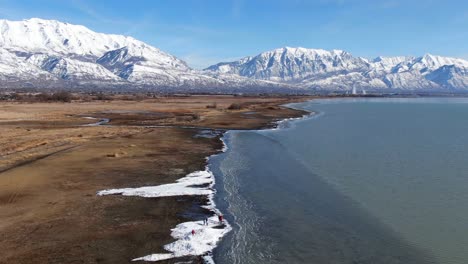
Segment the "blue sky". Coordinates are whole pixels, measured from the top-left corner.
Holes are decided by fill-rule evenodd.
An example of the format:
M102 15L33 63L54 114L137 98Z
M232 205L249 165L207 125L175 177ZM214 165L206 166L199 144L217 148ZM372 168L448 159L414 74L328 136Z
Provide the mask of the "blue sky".
M76 0L0 0L0 18L17 20L35 17L60 20L66 22L85 25L94 31L129 35L146 42L187 61L192 67L201 68L220 61L227 61L284 46L346 50L354 55L366 57L404 55L421 55L425 53L468 58L468 1L442 0L284 0L114 0L110 1Z

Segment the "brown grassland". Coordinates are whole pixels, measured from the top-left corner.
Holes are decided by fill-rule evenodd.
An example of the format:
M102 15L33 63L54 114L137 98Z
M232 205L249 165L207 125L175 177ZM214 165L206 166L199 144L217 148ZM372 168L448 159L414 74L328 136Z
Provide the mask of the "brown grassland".
M110 100L75 100L71 102L38 102L6 101L0 102L0 253L0 263L129 263L131 259L154 253L163 252L163 245L171 242L170 229L179 223L187 220L187 212L203 214L203 210L194 205L204 203L204 197L183 197L147 198L112 196L98 197L95 193L101 189L156 185L173 182L191 172L204 169L206 157L219 151L221 144L218 138L194 137L202 129L254 129L272 126L275 121L285 118L302 116L305 112L284 108L282 104L309 99L308 97L252 97L230 96L172 96L132 100L117 98ZM109 118L109 123L97 126L85 125ZM188 258L189 262L198 262L197 258Z

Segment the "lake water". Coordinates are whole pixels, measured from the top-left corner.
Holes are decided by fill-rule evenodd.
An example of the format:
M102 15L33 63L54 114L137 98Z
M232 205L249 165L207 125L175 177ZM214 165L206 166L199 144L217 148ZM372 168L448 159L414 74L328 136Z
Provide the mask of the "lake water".
M319 100L293 105L295 107L317 112L314 117L289 123L289 128L261 131L231 131L225 135L228 151L211 159L211 167L217 178L217 203L233 226L233 231L226 236L214 253L215 261L221 263L345 263L353 264L418 263L468 264L468 99L338 99L333 100Z

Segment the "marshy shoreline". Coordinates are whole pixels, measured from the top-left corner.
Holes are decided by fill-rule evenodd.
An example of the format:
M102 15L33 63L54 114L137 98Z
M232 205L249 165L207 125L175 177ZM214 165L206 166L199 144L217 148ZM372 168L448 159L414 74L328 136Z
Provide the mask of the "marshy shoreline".
M115 188L133 188L173 183L194 171L203 171L207 163L206 157L219 153L223 147L220 138L223 132L232 129L258 129L274 127L276 122L284 119L303 116L305 112L281 106L288 103L309 100L311 97L245 97L223 96L190 96L161 98L136 102L113 101L103 102L35 103L0 102L0 116L2 135L0 169L0 223L1 237L0 248L4 253L0 259L0 263L64 263L126 263L136 258L164 251L163 246L174 242L170 230L181 223L203 219L210 211L202 207L208 201L205 196L179 196L152 198L109 196L96 196L97 191ZM109 126L82 126L91 122L83 116L110 119ZM165 264L185 260L195 263L203 261L196 257L160 261ZM236 109L228 109L233 105L241 105Z

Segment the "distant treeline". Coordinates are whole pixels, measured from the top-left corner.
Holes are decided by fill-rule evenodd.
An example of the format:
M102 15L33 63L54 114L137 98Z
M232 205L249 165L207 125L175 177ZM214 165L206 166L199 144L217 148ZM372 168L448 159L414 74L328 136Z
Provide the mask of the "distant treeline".
M90 101L99 100L103 101L120 100L128 100L135 101L159 97L154 94L141 94L137 93L133 94L118 94L97 92L95 93L74 93L67 91L57 91L55 92L10 92L0 93L0 101L6 101L29 102L62 102L66 103L74 101Z
M139 101L147 99L170 97L212 96L225 96L258 97L290 97L303 96L299 94L290 94L258 93L232 93L222 94L200 93L177 93L143 92L102 91L96 92L76 91L54 90L39 91L33 90L0 91L0 101L35 102L63 102L65 103L75 101L107 101L118 100ZM425 92L413 93L398 92L392 93L369 93L366 95L356 95L340 92L324 92L313 94L302 94L306 96L322 98L363 97L429 97L433 96L444 97L464 97L468 95L459 93L423 93ZM241 109L245 106L233 104L228 108L231 110ZM208 108L217 108L216 103L205 106Z
M171 97L213 96L256 97L279 97L298 96L296 95L274 94L262 93L240 94L221 94L199 93L169 93L137 92L133 93L129 92L93 92L61 91L23 91L8 91L0 92L0 101L36 102L60 102L83 101L89 101L100 100L104 101L121 100L138 101L148 99ZM240 109L242 106L233 105L230 109ZM208 105L207 108L217 108L216 104Z

